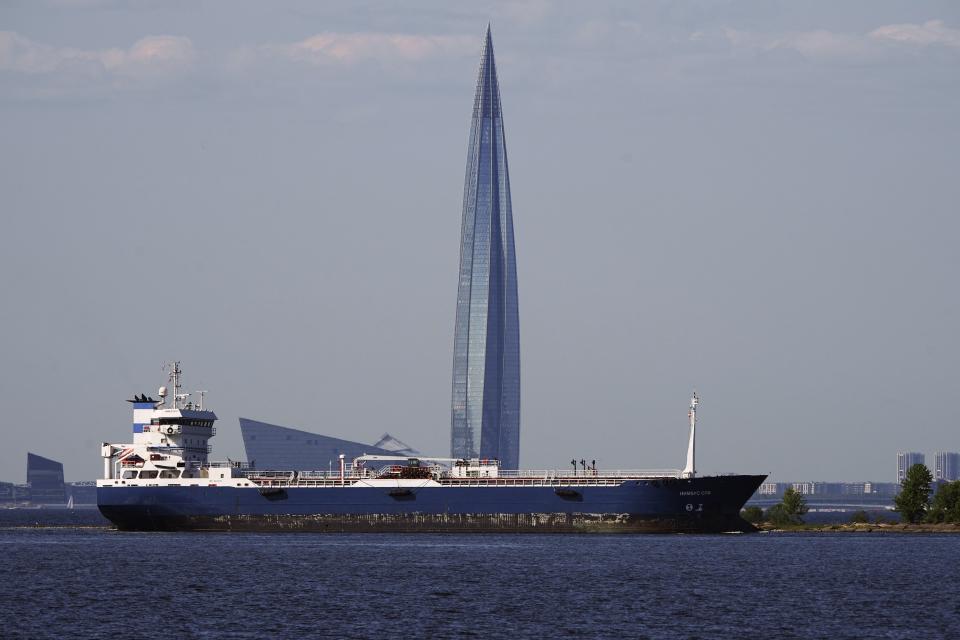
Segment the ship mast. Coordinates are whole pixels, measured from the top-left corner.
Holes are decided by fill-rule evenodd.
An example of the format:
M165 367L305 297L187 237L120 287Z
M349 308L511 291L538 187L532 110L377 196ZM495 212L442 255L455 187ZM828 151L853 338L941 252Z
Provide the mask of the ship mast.
M173 383L174 388L173 401L173 408L177 409L181 408L181 401L185 400L190 394L185 394L181 393L181 382L182 370L180 366L180 361L173 361L162 368L169 369L168 380ZM162 389L160 393L162 399L166 395Z
M696 476L695 463L695 444L696 422L696 413L699 402L699 398L695 390L690 401L689 413L688 413L690 429L686 465L681 476L688 478L692 478Z

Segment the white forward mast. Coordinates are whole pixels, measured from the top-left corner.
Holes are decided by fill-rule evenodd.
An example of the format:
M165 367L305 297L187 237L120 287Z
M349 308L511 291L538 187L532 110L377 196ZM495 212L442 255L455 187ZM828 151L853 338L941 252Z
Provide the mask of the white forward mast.
M681 476L688 478L692 478L696 476L695 459L696 414L699 398L695 390L690 401L689 418L689 439L686 464Z

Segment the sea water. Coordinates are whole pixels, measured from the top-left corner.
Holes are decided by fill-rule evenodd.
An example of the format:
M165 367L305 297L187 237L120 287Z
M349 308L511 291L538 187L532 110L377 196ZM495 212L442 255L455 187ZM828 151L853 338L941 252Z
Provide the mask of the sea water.
M870 533L683 535L526 535L127 533L104 527L96 512L1 511L0 524L0 638L460 638L960 638L960 535Z

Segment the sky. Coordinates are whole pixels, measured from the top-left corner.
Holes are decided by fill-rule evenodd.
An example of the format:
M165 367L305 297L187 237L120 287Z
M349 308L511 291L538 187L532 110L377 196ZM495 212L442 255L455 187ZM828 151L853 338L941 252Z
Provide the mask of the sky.
M130 439L130 397L165 384L164 361L181 360L188 390L204 390L219 419L213 457L243 458L239 416L372 443L386 431L426 453L449 453L452 351L464 169L474 88L484 30L492 23L510 164L520 300L522 390L521 467L564 468L571 458L596 459L600 468L679 468L684 464L689 394L699 392L698 471L770 473L773 480L894 481L896 451L960 450L953 400L960 397L958 203L960 199L960 4L952 1L746 2L203 2L136 0L2 0L0 15L0 480L24 482L27 450L64 462L67 480L94 479L100 472L99 444Z

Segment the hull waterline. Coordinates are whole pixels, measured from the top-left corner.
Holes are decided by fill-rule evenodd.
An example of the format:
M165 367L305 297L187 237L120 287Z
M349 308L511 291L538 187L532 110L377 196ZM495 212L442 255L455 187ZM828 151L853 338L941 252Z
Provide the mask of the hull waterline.
M395 532L600 533L704 533L754 530L738 513L766 476L742 475L676 479L627 480L616 486L439 486L400 490L381 487L290 487L268 492L255 488L176 486L97 488L100 511L121 530L204 531Z

